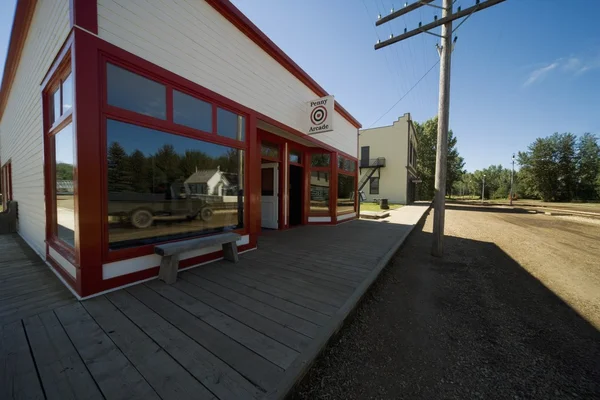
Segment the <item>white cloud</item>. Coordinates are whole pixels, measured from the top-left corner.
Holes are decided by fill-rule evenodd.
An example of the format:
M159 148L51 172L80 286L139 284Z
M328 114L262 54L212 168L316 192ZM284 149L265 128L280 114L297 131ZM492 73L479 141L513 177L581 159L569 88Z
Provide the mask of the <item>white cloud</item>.
M560 71L565 74L569 74L574 76L578 76L591 70L600 69L600 57L585 59L572 56L567 58L560 58L550 64L543 66L532 71L529 75L528 79L524 82L523 86L526 87L543 80L554 70Z
M524 86L528 86L534 83L535 82L542 80L553 70L559 66L559 65L558 61L548 65L537 69L530 73L530 75L526 82L525 81Z

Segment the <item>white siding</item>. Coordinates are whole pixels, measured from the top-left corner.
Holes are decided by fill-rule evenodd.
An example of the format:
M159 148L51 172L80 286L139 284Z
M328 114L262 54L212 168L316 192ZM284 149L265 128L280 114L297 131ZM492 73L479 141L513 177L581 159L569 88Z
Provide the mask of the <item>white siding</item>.
M203 0L98 0L99 37L109 42L198 84L300 131L306 130L306 102L319 97ZM357 129L336 112L334 116L334 131L316 135L316 138L351 155L357 155Z
M44 191L42 110L40 84L68 35L70 29L69 0L38 0L30 29L25 44L16 75L0 125L0 157L3 163L12 158L12 175L13 197L19 204L19 212L18 231L39 254L45 254L45 214Z

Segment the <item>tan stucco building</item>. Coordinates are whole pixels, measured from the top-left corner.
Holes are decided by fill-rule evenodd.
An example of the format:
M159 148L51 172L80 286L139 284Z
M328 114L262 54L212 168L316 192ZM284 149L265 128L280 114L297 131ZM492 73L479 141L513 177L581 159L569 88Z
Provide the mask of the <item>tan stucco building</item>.
M385 198L392 203L408 204L416 200L418 179L416 170L417 160L417 148L418 144L413 123L410 114L406 113L390 126L384 126L376 128L360 130L359 138L360 152L360 175L359 188L364 194L366 201Z

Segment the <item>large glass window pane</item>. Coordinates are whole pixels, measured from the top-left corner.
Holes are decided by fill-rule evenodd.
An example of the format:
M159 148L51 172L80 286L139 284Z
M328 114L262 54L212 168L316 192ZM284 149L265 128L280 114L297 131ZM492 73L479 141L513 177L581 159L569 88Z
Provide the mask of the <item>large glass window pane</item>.
M355 178L356 177L342 174L338 174L338 189L337 208L337 212L342 213L352 211L354 211L355 185Z
M108 63L107 66L107 78L108 104L142 114L162 119L166 119L166 87L161 84L126 70Z
M54 136L55 146L55 172L56 218L57 222L56 231L58 238L74 248L75 226L74 173L75 165L74 138L72 124L68 124L58 133Z
M328 167L330 164L330 154L313 154L311 157L311 165L314 167Z
M320 171L311 171L310 188L310 211L320 213L329 213L329 188L330 184L329 173Z
M217 108L217 131L218 135L223 136L242 141L244 140L245 124L245 119L244 117L224 109Z
M173 114L174 122L176 123L207 132L212 132L212 105L206 102L178 91L174 90L173 93Z
M243 226L244 195L243 191L244 173L243 151L233 148L192 139L117 121L109 120L107 124L108 190L108 218L109 248L114 250L211 233L234 230Z
M261 155L265 157L279 159L279 147L278 145L262 141L261 144Z
M69 74L62 84L62 113L65 113L73 107L73 83L72 74Z
M60 92L60 88L59 86L53 94L52 93L51 100L52 103L51 108L51 124L52 124L61 117L61 107Z

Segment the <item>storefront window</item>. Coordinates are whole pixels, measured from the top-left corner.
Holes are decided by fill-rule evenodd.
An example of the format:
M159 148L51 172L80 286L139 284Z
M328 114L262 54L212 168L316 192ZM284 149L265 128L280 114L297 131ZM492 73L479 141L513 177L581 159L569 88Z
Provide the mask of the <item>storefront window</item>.
M356 162L352 160L346 158L342 156L338 156L338 169L343 170L349 172L355 172L356 170Z
M175 123L207 132L212 132L212 105L209 103L175 90L173 92L173 118Z
M108 96L107 100L109 105L121 108L160 119L166 119L166 87L159 83L129 71L108 63L107 66L107 92Z
M206 142L112 120L107 120L108 192L108 219L109 249L114 250L217 232L228 231L243 227L244 194L243 189L244 173L243 150Z
M217 108L217 133L218 135L241 141L245 140L244 139L245 125L245 118L242 116L237 114L221 108Z
M355 177L350 175L338 174L338 185L337 210L338 214L346 212L354 211L355 182Z
M279 149L278 145L262 141L261 144L261 156L273 159L278 159L279 157Z
M317 213L329 213L329 202L330 184L329 173L321 171L311 171L310 188L310 211Z
M311 158L311 166L314 167L329 167L330 163L330 154L313 154Z
M75 232L75 214L74 181L75 159L73 127L70 123L54 135L55 147L54 159L56 208L56 234L59 239L70 246L74 248Z
M300 164L302 162L301 159L301 154L299 151L291 150L289 154L289 162L292 163Z

